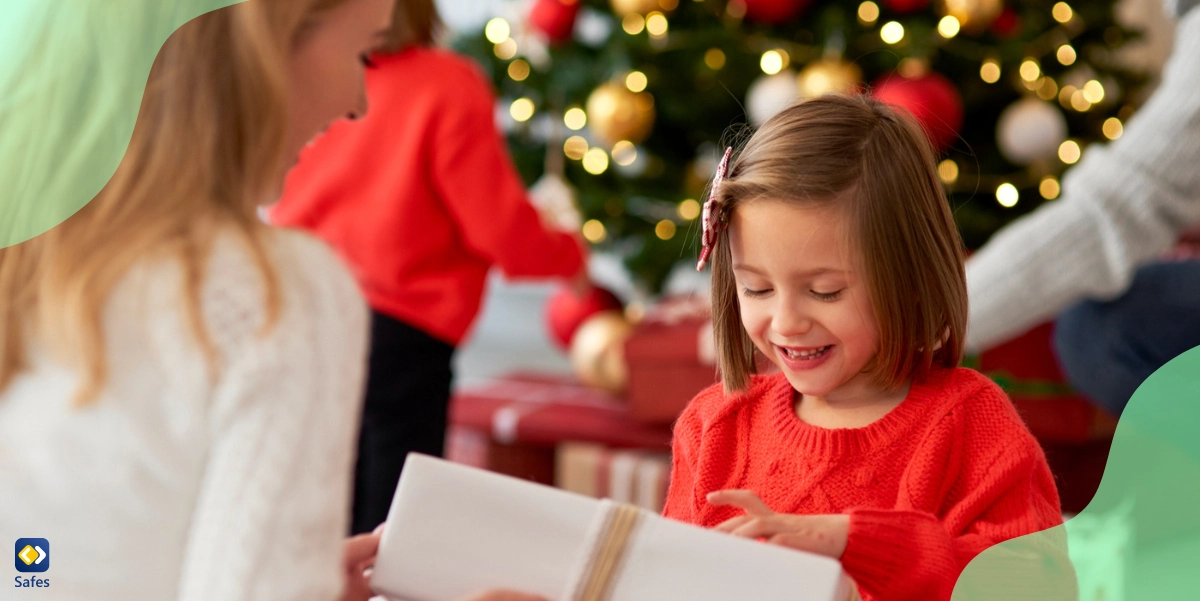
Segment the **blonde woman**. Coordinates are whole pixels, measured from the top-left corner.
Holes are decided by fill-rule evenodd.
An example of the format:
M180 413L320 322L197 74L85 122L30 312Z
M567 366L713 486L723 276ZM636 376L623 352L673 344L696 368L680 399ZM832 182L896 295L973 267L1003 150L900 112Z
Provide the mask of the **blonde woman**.
M336 599L346 586L341 557L366 348L367 312L351 278L324 244L299 234L267 229L256 217L257 207L277 197L286 170L308 139L339 117L365 112L362 60L392 21L393 0L253 0L197 17L173 34L158 54L146 85L132 140L114 176L89 204L51 231L0 252L0 536L47 538L50 569L38 576L53 599L233 601L251 599ZM99 55L65 56L91 78L111 72ZM175 2L123 1L126 12L179 10ZM97 119L88 95L68 98ZM0 123L13 123L13 106L0 103ZM73 79L55 81L69 96Z

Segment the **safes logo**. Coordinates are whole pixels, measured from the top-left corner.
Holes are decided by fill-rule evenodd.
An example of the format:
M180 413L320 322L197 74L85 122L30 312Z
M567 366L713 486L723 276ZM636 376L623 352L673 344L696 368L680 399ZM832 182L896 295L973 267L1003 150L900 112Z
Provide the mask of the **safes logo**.
M47 539L39 538L21 538L16 540L15 549L16 556L15 565L17 571L25 573L46 572L50 565L50 546Z

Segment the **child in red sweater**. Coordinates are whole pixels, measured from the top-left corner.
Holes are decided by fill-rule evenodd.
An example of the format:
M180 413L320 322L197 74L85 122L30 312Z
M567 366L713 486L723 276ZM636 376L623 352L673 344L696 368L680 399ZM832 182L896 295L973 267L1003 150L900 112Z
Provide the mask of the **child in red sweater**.
M304 153L289 177L281 200L269 213L273 224L303 229L327 241L350 266L372 310L371 347L355 481L352 531L369 532L385 519L408 452L442 455L444 448L454 353L470 330L481 308L488 271L496 266L512 278L554 277L585 282L586 246L576 234L547 229L528 197L494 122L494 94L476 64L453 53L431 47L439 24L434 0L400 0L382 51L363 59L367 65L366 88L371 110L360 119L336 123Z
M728 151L704 211L704 244L700 267L712 258L714 328L724 382L697 395L675 425L673 469L665 516L840 559L864 600L949 599L959 574L972 558L993 544L1061 524L1058 493L1042 451L1001 389L977 372L959 367L968 309L961 242L934 165L934 156L917 125L868 97L827 96L790 107L759 129L731 165ZM775 375L756 375L756 352L780 369Z

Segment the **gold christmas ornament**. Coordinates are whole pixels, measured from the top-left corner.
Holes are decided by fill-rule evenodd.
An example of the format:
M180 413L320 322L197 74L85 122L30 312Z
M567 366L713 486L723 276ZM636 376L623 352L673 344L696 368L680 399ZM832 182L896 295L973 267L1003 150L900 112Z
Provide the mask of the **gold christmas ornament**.
M961 30L973 35L981 33L991 25L1003 10L1003 0L940 0L939 5L940 11L943 16L947 15L955 17L961 25Z
M625 360L624 344L632 333L633 327L620 310L608 310L593 315L582 323L572 337L569 352L569 358L576 375L585 385L617 394L623 393L628 381L628 370Z
M623 82L609 82L600 86L591 95L586 104L587 121L592 131L605 145L610 147L623 140L636 144L645 140L651 133L655 119L654 98L647 92L637 93L630 91Z
M623 17L630 14L644 15L657 10L661 10L664 8L659 0L611 0L611 6L614 13L619 17Z
M862 71L857 65L833 58L819 60L811 63L801 71L798 77L798 84L801 98L807 99L818 97L827 93L840 94L848 93L862 83Z

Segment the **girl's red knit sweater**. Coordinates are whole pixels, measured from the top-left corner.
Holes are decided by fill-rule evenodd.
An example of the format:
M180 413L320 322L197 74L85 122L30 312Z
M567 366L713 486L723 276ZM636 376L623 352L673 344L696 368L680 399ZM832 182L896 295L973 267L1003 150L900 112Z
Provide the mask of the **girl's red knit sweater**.
M1058 494L1043 452L1001 389L978 372L961 368L936 370L913 385L907 398L886 416L862 429L825 429L802 422L793 411L794 390L782 374L754 377L748 392L727 396L719 384L702 392L691 403L675 425L673 470L664 514L668 517L711 528L741 513L737 508L708 505L706 494L723 489L751 489L775 512L793 514L850 514L849 539L841 561L865 600L949 599L958 575L970 560L992 544L1062 524Z

